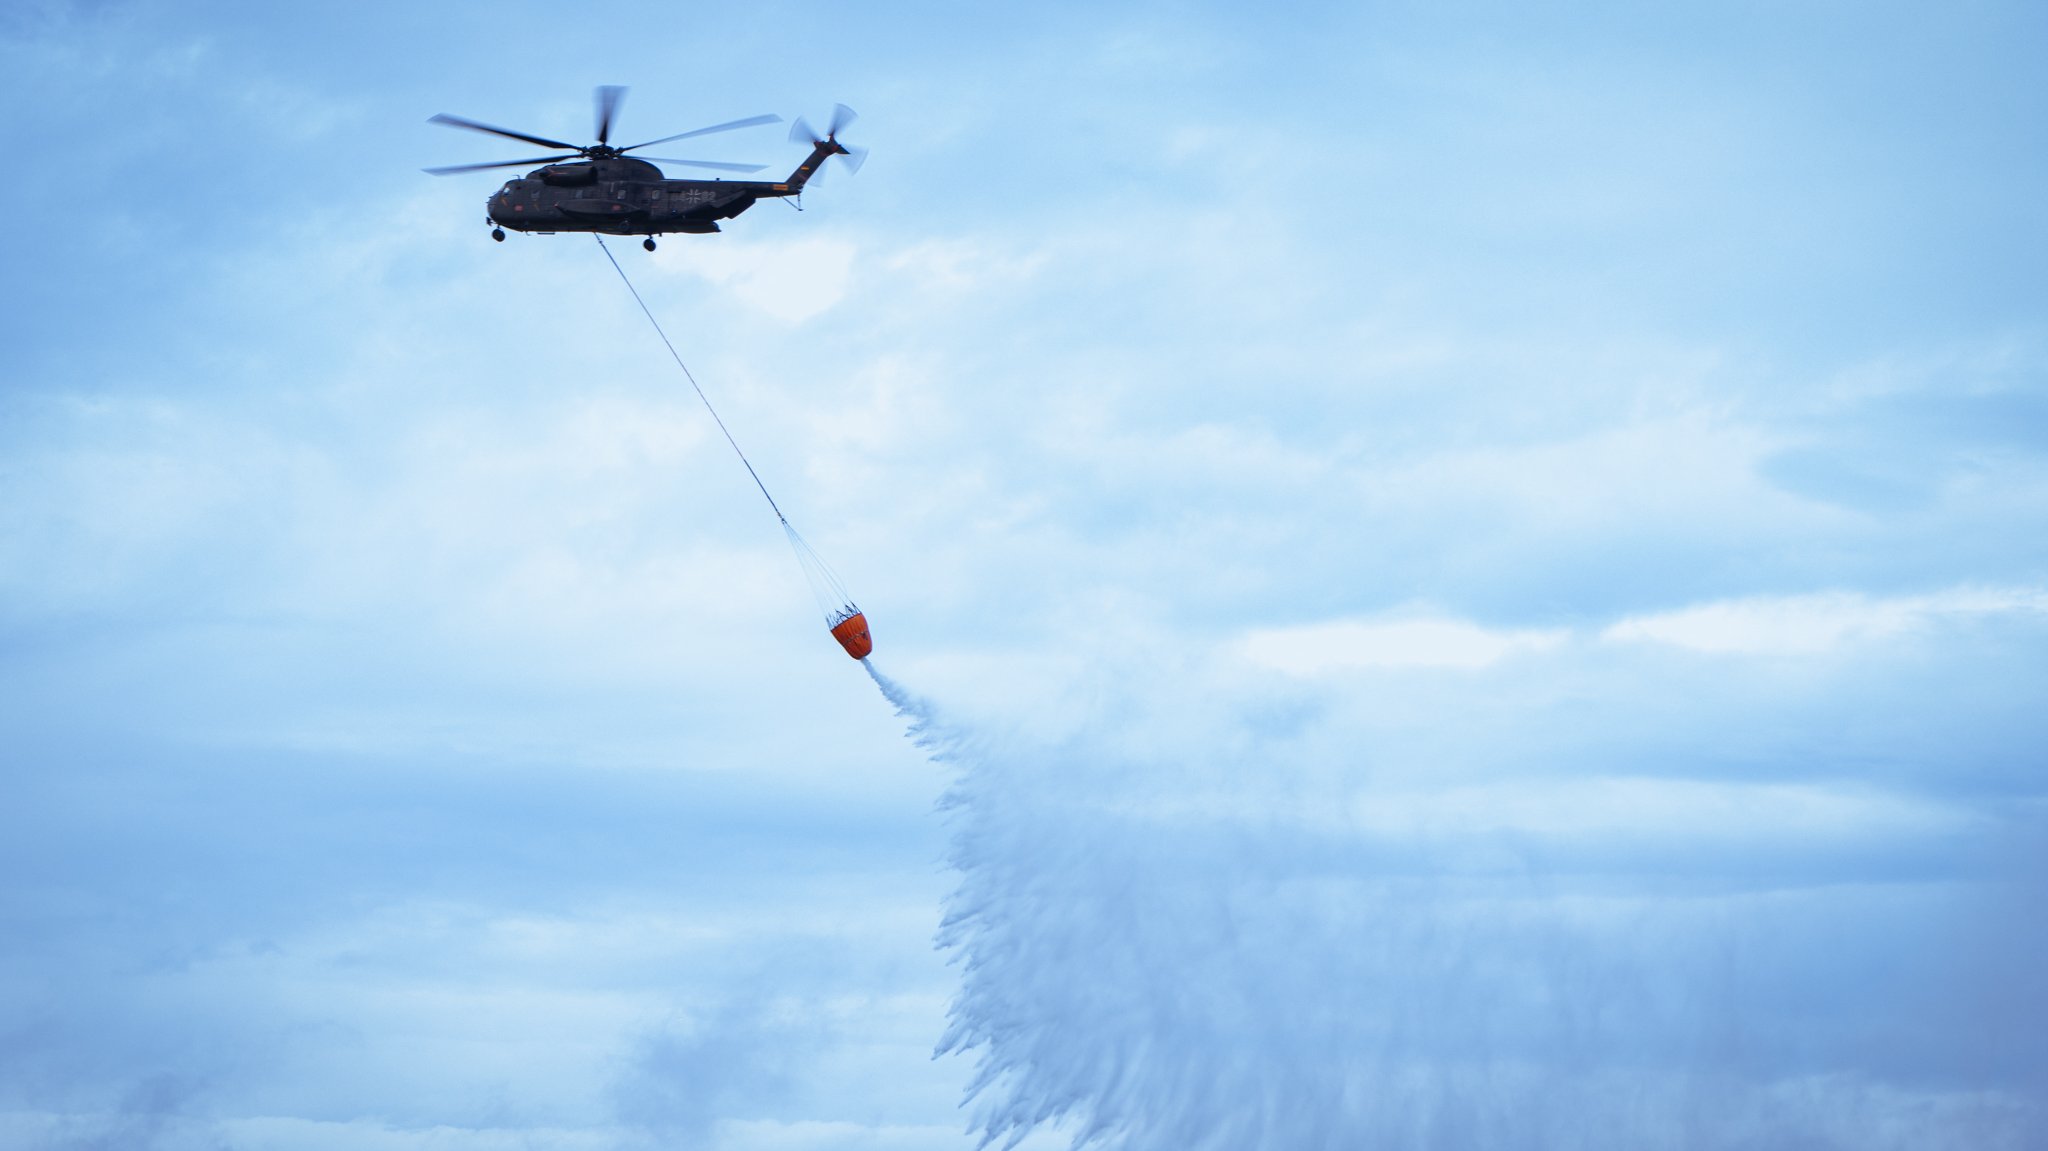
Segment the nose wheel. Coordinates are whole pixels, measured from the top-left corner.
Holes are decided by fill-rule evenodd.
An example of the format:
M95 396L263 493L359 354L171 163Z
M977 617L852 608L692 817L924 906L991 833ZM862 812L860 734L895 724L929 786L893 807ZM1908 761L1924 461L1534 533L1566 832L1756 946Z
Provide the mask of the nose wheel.
M501 228L494 228L491 233L491 238L497 242L503 242L507 236Z
M657 247L655 240L651 236L643 240L643 247L646 251L651 252L655 251Z

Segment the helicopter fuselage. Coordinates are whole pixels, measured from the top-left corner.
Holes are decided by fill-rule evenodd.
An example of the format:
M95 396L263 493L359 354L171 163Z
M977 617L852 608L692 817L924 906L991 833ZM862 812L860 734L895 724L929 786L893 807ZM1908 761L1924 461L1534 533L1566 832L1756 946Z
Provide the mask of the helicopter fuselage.
M668 179L654 163L623 157L546 165L504 185L488 202L489 219L503 228L533 233L588 232L623 235L718 232L720 220L734 218L761 199L797 196L819 157L814 154L788 181Z

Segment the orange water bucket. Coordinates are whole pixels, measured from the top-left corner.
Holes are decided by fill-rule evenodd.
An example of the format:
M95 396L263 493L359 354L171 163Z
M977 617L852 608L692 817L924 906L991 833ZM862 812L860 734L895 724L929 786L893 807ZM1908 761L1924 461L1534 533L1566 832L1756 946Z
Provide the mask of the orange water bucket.
M831 626L831 634L852 658L859 660L865 659L873 650L873 643L864 613L857 612Z

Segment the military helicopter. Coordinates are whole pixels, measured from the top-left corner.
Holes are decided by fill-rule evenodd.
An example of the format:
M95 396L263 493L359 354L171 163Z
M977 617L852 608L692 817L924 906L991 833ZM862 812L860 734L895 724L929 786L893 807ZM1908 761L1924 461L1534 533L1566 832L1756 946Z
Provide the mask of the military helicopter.
M735 217L761 199L798 197L828 157L842 156L854 171L865 161L867 149L844 146L836 137L857 115L845 105L837 105L822 137L800 118L792 124L791 141L810 143L812 151L786 180L774 182L713 179L667 179L656 163L738 172L757 172L765 166L709 161L630 157L625 154L654 145L782 121L771 114L740 119L624 147L610 146L609 136L625 87L603 86L595 89L597 144L586 147L500 128L448 114L433 115L429 122L478 131L564 151L564 155L423 169L434 176L542 164L522 178L510 181L486 202L492 239L503 242L506 229L532 233L583 232L645 236L643 248L655 251L654 235L670 233L704 234L721 231L718 221Z

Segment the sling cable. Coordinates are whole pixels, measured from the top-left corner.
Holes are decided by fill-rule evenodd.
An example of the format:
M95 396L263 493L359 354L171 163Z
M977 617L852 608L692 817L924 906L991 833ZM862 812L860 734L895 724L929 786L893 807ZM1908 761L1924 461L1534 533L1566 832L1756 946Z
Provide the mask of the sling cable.
M863 660L874 650L867 619L828 564L814 551L789 522L644 301L600 236L594 236L608 259L726 439L780 523L832 635L852 659Z

